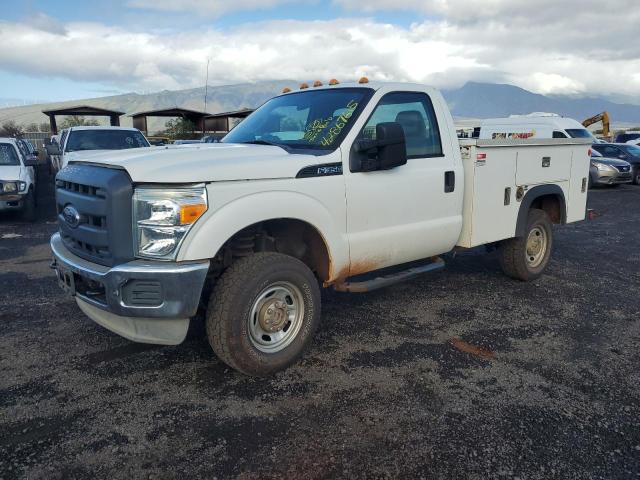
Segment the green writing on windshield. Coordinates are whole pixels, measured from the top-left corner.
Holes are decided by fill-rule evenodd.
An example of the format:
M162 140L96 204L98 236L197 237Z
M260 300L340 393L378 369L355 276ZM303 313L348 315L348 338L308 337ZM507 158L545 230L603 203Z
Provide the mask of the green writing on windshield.
M326 118L316 119L309 124L304 134L303 139L311 143L319 143L324 146L331 146L344 128L348 123L359 103L352 99L343 109L339 109L344 111L336 116L331 116Z
M337 118L335 125L331 128L329 130L321 140L321 145L326 146L331 146L336 139L347 124L353 113L359 104L353 100L348 103L346 107L346 111L339 115Z

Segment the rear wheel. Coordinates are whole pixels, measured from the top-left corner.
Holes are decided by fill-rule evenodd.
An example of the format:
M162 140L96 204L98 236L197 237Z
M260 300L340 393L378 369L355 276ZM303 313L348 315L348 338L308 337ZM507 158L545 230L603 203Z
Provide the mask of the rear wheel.
M636 167L634 171L633 183L637 185L640 185L640 167Z
M545 211L538 209L530 209L524 236L506 240L500 245L500 263L504 273L513 278L525 281L533 280L542 275L550 260L553 243L552 225Z
M298 259L278 253L266 252L255 254L237 261L220 277L212 293L207 311L206 325L209 342L219 358L232 368L249 375L264 376L286 368L300 357L310 342L320 320L320 293L317 280L309 268Z

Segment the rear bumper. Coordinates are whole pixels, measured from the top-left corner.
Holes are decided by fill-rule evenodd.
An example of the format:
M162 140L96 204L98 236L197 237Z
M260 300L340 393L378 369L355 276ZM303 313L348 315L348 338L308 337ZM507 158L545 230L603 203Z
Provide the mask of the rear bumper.
M149 343L177 344L183 340L191 317L196 315L209 266L209 261L183 263L136 260L110 268L85 260L71 253L63 243L57 232L52 236L50 244L53 255L52 266L55 270L61 287L76 298L78 304L85 314L101 325L131 340Z

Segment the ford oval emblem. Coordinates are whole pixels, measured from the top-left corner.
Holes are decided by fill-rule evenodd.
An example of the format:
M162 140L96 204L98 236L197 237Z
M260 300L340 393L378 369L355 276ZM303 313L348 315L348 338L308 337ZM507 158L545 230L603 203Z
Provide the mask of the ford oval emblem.
M81 218L79 213L76 208L72 205L68 205L62 210L62 215L65 221L70 228L75 228L79 226Z

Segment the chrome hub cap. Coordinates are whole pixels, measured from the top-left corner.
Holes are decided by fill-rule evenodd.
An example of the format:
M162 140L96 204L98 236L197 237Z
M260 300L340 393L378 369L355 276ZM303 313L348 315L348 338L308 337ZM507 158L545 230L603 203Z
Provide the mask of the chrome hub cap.
M539 227L534 227L530 232L527 239L526 250L526 260L528 265L534 268L539 266L544 259L547 248L547 236L545 230Z
M294 285L288 282L278 282L267 287L258 295L252 306L248 320L248 327L249 337L253 346L264 353L275 353L284 349L295 339L301 328L304 317L304 301L301 291Z
M262 307L258 315L258 321L262 329L267 332L277 332L282 330L288 321L287 308L287 304L283 301L276 299L274 300L268 300Z

